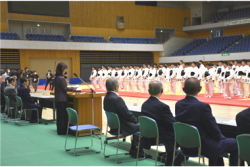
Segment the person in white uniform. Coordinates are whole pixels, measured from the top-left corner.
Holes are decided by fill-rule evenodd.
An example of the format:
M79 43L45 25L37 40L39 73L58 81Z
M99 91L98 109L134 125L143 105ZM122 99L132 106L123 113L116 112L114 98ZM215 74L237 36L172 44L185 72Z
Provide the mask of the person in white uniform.
M92 67L92 71L89 79L91 82L94 88L94 90L97 89L97 77L96 79L97 75L97 72L95 67Z

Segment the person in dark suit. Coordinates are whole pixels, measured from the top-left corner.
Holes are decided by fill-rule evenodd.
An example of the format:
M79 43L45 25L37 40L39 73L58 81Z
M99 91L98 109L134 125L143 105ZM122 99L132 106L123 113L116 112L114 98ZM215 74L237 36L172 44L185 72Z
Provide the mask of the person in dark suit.
M124 101L118 94L119 87L119 83L115 78L111 77L112 78L107 79L106 84L107 93L105 97L103 102L104 108L105 111L112 112L116 113L118 115L120 122L121 134L125 137L131 135L139 131L139 123L138 125L137 120L135 117L128 109ZM137 151L136 147L138 143L138 136L134 135L133 135L133 139L131 145L130 154L134 157L136 157L136 151ZM117 132L116 130L112 129L110 131Z
M168 105L164 103L159 100L163 92L163 86L161 82L157 81L153 81L149 83L149 88L148 93L149 91L150 96L143 104L141 110L141 115L149 117L153 119L157 122L158 127L160 136L160 143L163 143L165 146L167 154L167 158L165 164L165 166L170 166L172 165L174 144L174 134L173 125L176 121L172 114ZM148 139L144 139L144 146L142 147L146 148L151 145L155 145L155 139L151 140L151 141ZM181 162L185 159L184 158L183 156L179 154L176 159L174 165L177 166L181 166Z
M24 68L23 77L28 79L29 83L27 88L30 90L30 86L32 82L32 81L31 77L33 72L28 69L28 67L26 67Z
M236 121L239 134L250 134L250 108L248 108L240 112L236 115Z
M210 105L199 101L197 96L200 91L202 87L201 87L198 78L191 77L185 81L183 90L187 96L183 99L177 102L175 106L175 117L177 121L192 125L196 127L199 131L201 139L201 154L209 158L209 166L215 166L224 165L223 159L219 156L225 153L230 153L230 165L237 166L238 154L237 144L235 138L227 138L223 136L220 130L212 113ZM197 149L192 149L182 148L183 151L192 154L192 153L197 154Z
M5 96L8 96L10 103L10 107L14 107L15 108L16 106L16 99L17 91L15 90L16 80L12 77L11 76L8 80L8 84L9 83L4 89L4 92ZM15 110L14 108L12 111L12 118L16 117L15 116Z
M65 73L67 69L67 65L61 62L60 64L59 62L56 68L56 76L54 81L55 87L55 99L57 111L56 113L57 115L57 131L58 135L66 135L67 129L68 119L68 115L66 110L67 106L67 91L73 91L77 88L68 88L67 85L66 81L64 77L64 73Z
M13 69L15 70L11 72L10 75L10 76L15 78L16 79L16 83L15 88L17 91L19 84L20 86L20 77L22 73L23 70Z
M45 89L44 89L45 91L48 85L49 83L50 85L50 89L48 90L51 90L51 82L53 77L53 73L52 75L51 70L48 70L48 73L46 73L46 82Z
M17 95L22 99L23 105L23 109L30 109L37 108L38 110L38 114L39 114L38 116L36 111L32 111L31 116L30 124L31 123L35 123L37 122L37 118L41 119L42 111L42 106L40 104L36 104L32 97L31 96L28 89L27 89L29 82L27 78L24 77L20 79L20 83L21 83L20 87L18 89L18 93Z
M1 113L4 113L5 109L5 101L4 94L4 90L2 86L3 81L3 77L1 75L0 78L0 86L1 100Z

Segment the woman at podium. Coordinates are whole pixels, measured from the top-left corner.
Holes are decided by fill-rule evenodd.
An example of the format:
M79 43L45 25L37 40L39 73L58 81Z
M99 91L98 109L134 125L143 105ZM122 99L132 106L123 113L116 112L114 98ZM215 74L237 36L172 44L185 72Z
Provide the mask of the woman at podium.
M57 111L57 131L58 135L65 135L67 131L68 116L67 113L66 109L67 107L67 91L73 91L76 89L67 87L66 79L65 79L64 75L67 69L67 65L62 62L60 64L59 62L56 68L56 74L54 82L55 88L55 99Z

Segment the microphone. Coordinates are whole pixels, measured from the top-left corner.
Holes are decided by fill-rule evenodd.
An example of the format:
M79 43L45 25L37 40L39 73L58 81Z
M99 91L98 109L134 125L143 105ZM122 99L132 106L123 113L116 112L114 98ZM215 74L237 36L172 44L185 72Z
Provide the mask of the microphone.
M79 78L77 74L75 72L74 75L78 78Z
M81 80L81 82L83 82L92 92L93 93L97 93L91 88L90 88L88 84L83 80L75 73L74 74L75 76Z

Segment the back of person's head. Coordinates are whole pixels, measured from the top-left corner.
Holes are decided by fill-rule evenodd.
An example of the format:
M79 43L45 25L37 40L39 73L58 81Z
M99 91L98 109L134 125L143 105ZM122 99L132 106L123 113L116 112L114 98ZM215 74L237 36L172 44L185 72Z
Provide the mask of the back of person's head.
M117 88L118 85L119 87L119 83L116 78L112 77L110 79L109 77L106 81L106 87L107 91L118 91Z
M67 69L67 65L65 63L61 62L59 63L58 64L56 68L56 74L57 76L62 75L63 75L64 70Z
M11 77L8 78L8 83L11 84L13 82L15 82L15 78Z
M20 79L20 83L23 84L23 83L28 81L28 79L24 77Z
M157 95L161 93L163 93L163 87L161 82L157 81L153 81L149 83L149 87L148 91L151 96Z
M200 83L198 79L196 78L193 77L189 78L185 81L183 91L188 95L193 95L193 96L197 95L200 91L202 87L201 88Z

